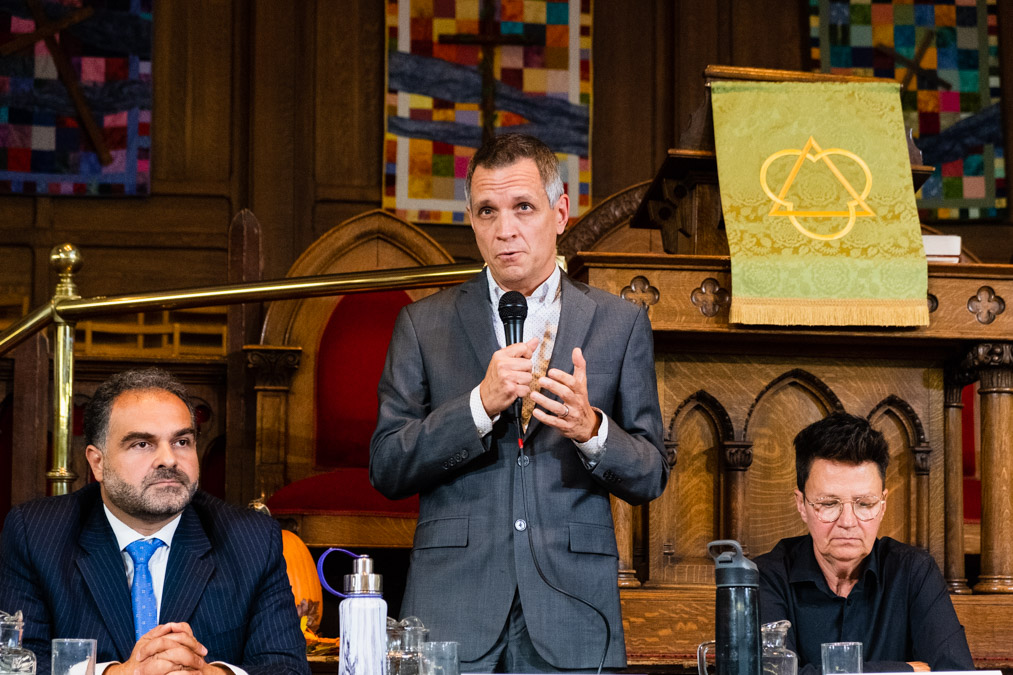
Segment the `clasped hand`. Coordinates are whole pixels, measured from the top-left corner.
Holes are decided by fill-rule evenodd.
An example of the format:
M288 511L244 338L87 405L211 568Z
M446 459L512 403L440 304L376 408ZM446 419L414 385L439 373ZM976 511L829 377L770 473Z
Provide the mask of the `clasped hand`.
M557 429L562 435L578 442L585 442L597 434L601 419L589 403L587 387L586 363L580 348L574 348L572 354L574 369L572 375L553 367L538 382L540 388L554 394L559 400L552 399L540 392L531 392L532 358L539 339L533 338L527 342L513 344L496 351L491 359L479 390L485 411L491 418L505 410L518 398L530 396L538 407L531 414L542 423Z
M180 673L224 674L230 671L205 663L204 658L209 651L194 637L191 627L186 623L166 623L155 627L142 636L135 645L129 658L125 663L112 665L104 672L108 675L165 675Z

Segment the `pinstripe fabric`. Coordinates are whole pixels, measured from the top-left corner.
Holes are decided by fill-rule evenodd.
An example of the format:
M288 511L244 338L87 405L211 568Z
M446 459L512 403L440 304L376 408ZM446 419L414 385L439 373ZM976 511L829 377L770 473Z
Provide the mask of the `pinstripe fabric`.
M171 547L162 599L160 621L188 621L197 639L209 649L207 661L221 660L244 668L251 675L309 672L302 637L282 554L280 529L271 519L249 510L235 508L199 491L182 517ZM102 508L98 484L92 484L70 495L39 500L17 506L9 513L0 541L0 610L25 612L24 644L38 656L38 675L48 675L50 667L50 639L57 637L89 637L98 640L98 661L122 661L128 658L134 643L131 600L120 552Z

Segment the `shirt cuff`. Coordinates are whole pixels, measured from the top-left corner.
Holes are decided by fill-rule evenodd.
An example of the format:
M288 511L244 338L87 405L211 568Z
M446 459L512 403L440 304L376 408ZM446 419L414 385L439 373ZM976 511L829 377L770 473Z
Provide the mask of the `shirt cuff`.
M499 414L491 418L485 411L481 398L479 385L472 390L470 398L470 408L474 423L480 437L484 437L492 431L493 426L500 416Z
M248 675L247 671L237 666L223 662L217 661L210 664L216 666L223 667L232 671L236 675ZM107 668L113 665L120 665L122 662L110 661L96 664L95 675L102 675Z
M600 462L606 451L606 443L608 432L608 417L599 409L593 408L601 417L601 421L597 435L582 443L574 441L576 446L581 455L585 465L588 469L592 469Z

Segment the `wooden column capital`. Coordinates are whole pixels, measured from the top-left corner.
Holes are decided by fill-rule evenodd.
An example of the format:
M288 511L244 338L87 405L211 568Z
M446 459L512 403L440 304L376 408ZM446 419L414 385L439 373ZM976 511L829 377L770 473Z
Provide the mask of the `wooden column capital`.
M726 471L746 471L751 465L753 457L752 453L753 441L739 441L727 440L722 443L724 466Z
M292 377L300 365L302 348L294 347L263 345L247 345L243 349L247 356L247 367L254 371L255 379L255 388L259 391L288 391L291 386Z
M962 393L965 386L974 382L978 379L978 374L971 362L970 353L964 359L952 361L946 364L944 368L944 407L963 407Z
M919 445L911 448L914 458L914 471L916 476L928 476L930 472L930 457L932 450L931 446L927 445Z
M980 378L987 373L1002 372L1013 372L1013 342L988 342L974 345L969 352L965 361L969 367L977 371Z

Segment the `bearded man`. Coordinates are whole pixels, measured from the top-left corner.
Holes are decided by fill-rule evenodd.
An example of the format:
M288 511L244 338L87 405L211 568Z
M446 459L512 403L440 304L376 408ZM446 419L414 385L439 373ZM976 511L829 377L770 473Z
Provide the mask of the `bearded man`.
M198 490L199 469L193 408L184 386L162 369L133 370L114 375L99 387L85 409L86 456L96 481L69 495L41 499L14 507L7 517L0 542L0 610L25 613L24 646L37 654L39 675L50 673L50 641L55 638L93 638L97 640L98 674L150 675L186 671L209 674L309 673L302 636L283 557L280 527L271 519L252 510L236 508Z

